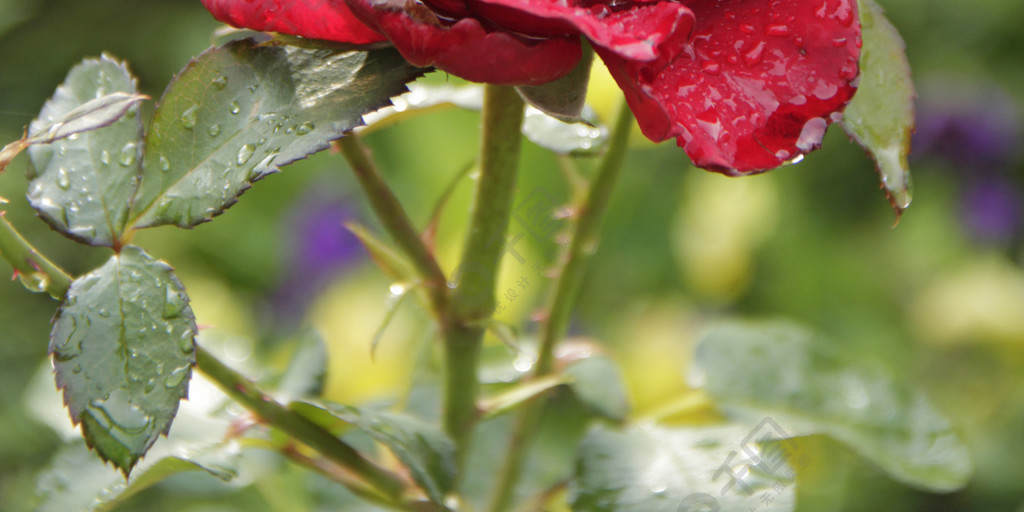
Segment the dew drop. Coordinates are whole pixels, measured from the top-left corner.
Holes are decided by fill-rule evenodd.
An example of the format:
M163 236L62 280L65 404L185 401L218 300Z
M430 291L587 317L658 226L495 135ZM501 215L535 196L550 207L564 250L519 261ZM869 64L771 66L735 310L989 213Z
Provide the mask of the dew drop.
M109 151L105 150L102 150L100 155L100 159L101 163L105 165L109 165L110 161L110 156Z
M179 348L183 354L188 355L192 354L195 349L194 335L189 331L184 331L181 335L178 340L178 344Z
M123 166L128 167L134 164L138 155L138 146L134 143L128 143L121 150L119 158L119 163Z
M170 162L165 156L161 155L159 158L159 164L161 171L166 172L170 170Z
M236 156L236 164L240 166L246 164L250 160L253 155L255 151L255 146L251 144L244 144L239 150Z
M210 82L213 86L219 90L223 90L227 85L228 81L227 77L223 76L219 76Z
M233 101L230 105L230 113L236 115L241 111L241 107L237 101Z
M298 126L296 130L296 134L300 136L307 135L315 129L315 125L311 123L307 122Z
M212 124L208 130L208 134L212 137L215 137L220 134L221 130L221 126L218 124Z
M156 380L151 378L146 381L144 388L145 393L149 393L153 391L155 388L156 384Z
M70 186L70 179L69 174L66 168L60 167L57 173L57 184L60 189L65 190L69 190Z
M164 379L164 386L167 388L174 388L182 384L188 377L190 373L190 366L184 366L176 369Z
M180 120L184 128L190 130L194 129L197 121L198 113L198 106L193 106L181 114Z
M827 121L819 117L811 119L805 123L798 139L796 143L796 147L805 152L810 151L820 145L825 133L827 126Z
M82 368L80 364L76 363L73 367L72 369L72 373L75 374L80 374L82 370Z
M764 49L766 45L765 41L758 41L758 43L750 50L744 54L744 60L746 64L752 66L758 64L762 59Z
M739 30L744 33L748 34L752 34L756 33L756 29L753 25L745 23L739 26Z
M781 37L788 36L790 33L790 29L788 25L782 24L772 24L765 27L765 33L770 36Z
M720 73L721 67L719 63L710 60L704 62L702 66L702 71L709 75L717 75Z

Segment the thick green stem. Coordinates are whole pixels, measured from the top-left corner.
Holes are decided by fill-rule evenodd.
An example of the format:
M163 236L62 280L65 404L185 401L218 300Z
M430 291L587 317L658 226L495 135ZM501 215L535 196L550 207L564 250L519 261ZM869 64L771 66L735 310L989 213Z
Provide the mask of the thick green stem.
M563 256L559 277L542 325L538 359L534 372L538 376L550 373L553 363L554 347L566 334L572 312L587 265L591 257L597 250L601 225L608 207L611 194L620 174L627 149L630 130L634 122L634 117L627 104L623 102L606 152L589 190L587 197L577 213L577 220L568 250Z
M479 392L477 369L480 349L487 322L496 307L495 287L513 203L521 142L520 130L525 105L513 87L488 85L485 89L482 128L480 170L468 235L459 269L456 274L457 285L454 291L449 316L442 321L446 361L445 406L444 427L459 448L460 460L464 457L478 413L476 403Z
M376 465L340 439L303 417L298 415L259 390L251 381L225 365L201 347L197 347L197 365L199 370L218 385L225 393L272 426L314 449L322 455L353 473L370 485L388 501L396 506L400 506L406 482L396 475Z
M448 298L446 280L434 256L426 246L397 198L383 179L368 150L355 133L350 133L338 141L338 146L352 169L379 219L398 245L410 259L424 285L428 291L435 313L441 313L446 309Z
M45 291L58 300L63 299L71 284L73 278L41 254L24 239L7 220L4 216L0 213L0 253L24 279L31 279L39 284L39 291Z
M623 101L607 150L585 200L579 209L570 245L562 259L559 276L542 324L538 359L534 369L534 378L542 378L553 370L555 345L562 339L567 331L570 317L588 261L597 248L600 227L609 203L610 196L621 170L628 143L629 133L633 123L633 114ZM527 405L519 417L513 431L497 489L490 506L490 512L503 512L509 509L520 478L528 447L540 423L544 402L540 402Z

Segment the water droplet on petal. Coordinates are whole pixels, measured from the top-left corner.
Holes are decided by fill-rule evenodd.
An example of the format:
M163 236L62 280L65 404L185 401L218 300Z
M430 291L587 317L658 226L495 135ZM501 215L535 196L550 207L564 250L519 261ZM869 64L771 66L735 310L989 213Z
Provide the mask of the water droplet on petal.
M765 27L765 33L770 36L782 37L790 35L790 29L788 25L782 24L772 24Z
M796 147L805 152L811 151L820 145L825 133L827 126L827 121L819 117L811 119L804 124L799 137L796 143Z

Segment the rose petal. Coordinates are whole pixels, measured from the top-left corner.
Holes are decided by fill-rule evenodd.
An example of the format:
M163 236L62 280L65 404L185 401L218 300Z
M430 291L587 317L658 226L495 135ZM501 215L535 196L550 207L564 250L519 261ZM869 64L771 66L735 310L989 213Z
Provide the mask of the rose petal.
M626 59L603 48L595 48L623 89L645 135L656 141L674 136L697 166L733 175L772 169L819 146L827 125L836 120L855 91L861 34L854 0L694 0L686 2L698 19L690 48L664 69Z
M355 15L387 36L407 61L418 66L433 66L470 81L508 85L537 85L558 79L572 70L582 54L579 37L559 37L528 40L506 32L487 31L477 19L465 18L448 25L426 6L413 0L349 0L349 5Z
M354 44L368 44L386 40L383 36L368 27L352 15L343 0L295 0L291 1L271 0L201 0L215 18L231 25L260 31L277 32L311 38L322 39Z
M470 9L498 25L521 33L541 36L578 31L595 44L626 59L637 61L659 61L662 65L672 60L685 45L694 22L693 13L684 5L670 1L652 2L638 2L634 1L616 2L614 8L599 2L585 7L577 0L567 3L548 0L469 0Z

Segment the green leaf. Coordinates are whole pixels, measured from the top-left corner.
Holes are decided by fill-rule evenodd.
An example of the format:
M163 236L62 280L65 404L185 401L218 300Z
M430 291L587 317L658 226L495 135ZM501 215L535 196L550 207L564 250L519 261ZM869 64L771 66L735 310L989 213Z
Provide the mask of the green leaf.
M597 414L614 421L624 421L629 413L630 407L620 370L612 360L605 356L594 356L583 359L568 366L564 372L569 381L569 386L580 401Z
M43 219L60 232L76 240L93 245L113 246L117 244L126 226L131 201L137 187L140 170L142 129L137 103L142 98L136 94L136 82L123 63L105 55L98 59L86 60L71 69L65 81L43 108L38 118L30 124L29 154L32 162L28 199ZM53 144L35 144L52 140Z
M599 428L587 435L579 450L576 478L570 484L572 510L579 512L662 512L733 511L788 512L794 509L795 496L792 471L786 459L789 454L776 447L771 450L751 439L759 431L736 425L680 429L637 427L621 431Z
M713 329L702 338L697 349L694 369L707 392L724 412L733 417L755 420L770 416L794 436L824 434L834 438L900 481L932 491L951 491L963 486L971 474L971 464L967 450L946 419L920 392L895 379L878 365L871 365L854 353L843 353L831 348L835 346L803 329L787 323L776 322L759 324L726 324Z
M413 479L435 503L443 506L446 502L445 495L454 489L456 470L454 443L437 428L410 416L396 413L380 412L332 403L320 404L309 402L297 402L301 407L295 410L307 416L311 408L327 411L336 418L354 426L388 448L409 471ZM323 424L323 419L319 418L318 424Z
M37 482L38 512L77 512L82 511L99 512L112 510L132 496L174 475L185 472L202 471L227 482L237 474L239 454L236 443L223 441L230 425L230 420L211 417L202 411L190 410L186 405L181 412L183 421L177 425L166 441L155 447L139 465L127 480L90 453L84 443L78 441L64 447L52 460L49 467L40 474Z
M139 248L129 246L98 269L75 280L57 314L50 342L58 387L62 389L73 423L80 423L87 442L104 459L112 462L127 475L140 457L146 453L160 434L166 434L177 411L180 399L185 398L195 356L194 338L197 331L193 315L183 288L168 265L152 258Z
M518 92L527 102L538 110L554 118L567 123L575 123L583 120L581 116L585 104L587 89L590 77L594 53L590 45L584 45L584 51L581 59L570 73L562 78L539 86L523 86L517 87Z
M145 142L145 160L142 180L131 216L131 224L138 228L169 224L187 228L212 219L235 201L252 183L285 165L327 148L328 143L361 124L363 115L389 104L389 98L405 91L405 84L423 73L422 69L411 66L394 50L347 51L327 48L309 48L243 40L208 50L195 59L174 79L161 100Z
M914 100L916 96L911 77L910 67L905 54L905 46L896 28L886 19L880 6L873 0L858 0L862 29L863 45L860 62L860 80L857 92L843 115L842 123L848 134L868 151L875 161L888 197L897 217L909 206L912 196L910 171L907 162L914 121Z

